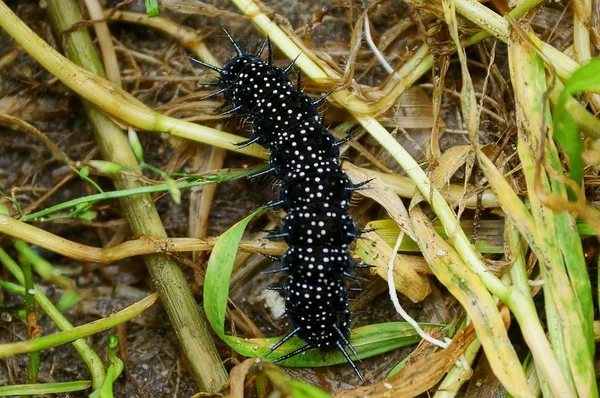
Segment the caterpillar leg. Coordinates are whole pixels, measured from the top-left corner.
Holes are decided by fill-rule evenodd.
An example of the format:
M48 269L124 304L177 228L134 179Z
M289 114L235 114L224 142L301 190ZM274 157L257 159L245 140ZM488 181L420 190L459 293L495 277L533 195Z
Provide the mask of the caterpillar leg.
M218 116L221 116L233 114L237 112L243 108L240 104L239 106L232 108L219 114Z
M224 93L227 91L224 87L223 89L221 89L205 96L199 99L200 101L212 98Z
M372 178L354 185L350 187L346 187L346 190L351 191L355 191L368 188L362 188L376 178Z
M285 238L289 236L289 233L287 232L282 232L284 233L271 234L265 237L265 239L270 239Z
M299 332L302 329L299 327L297 327L291 331L282 338L278 343L274 344L264 356L264 358L268 357L268 356L281 346L287 341ZM273 361L273 362L277 362L286 359L290 357L288 353L287 355L283 357L288 357L286 358L282 357Z
M361 229L356 233L352 232L348 232L347 235L348 236L354 239L368 239L361 236L365 233L372 232L380 229L382 228L371 228L367 229Z
M219 80L217 81L211 82L201 83L202 86L221 86L222 84L223 83Z
M319 105L326 100L327 97L332 94L335 90L333 89L327 92L319 98L317 100L313 101L313 105Z
M356 136L355 132L351 132L342 139L337 141L338 142L334 143L334 146L338 147L350 141L356 137ZM370 179L369 181L371 181Z
M361 235L365 233L377 231L377 230L381 230L383 228L369 228L367 229L361 229L360 232Z
M346 338L342 332L338 327L334 325L334 329L337 331L340 338L336 343L338 348L346 360L350 365L362 383L364 383L364 379L362 374L354 362L350 357L348 353L346 352L345 347L348 347L356 359L360 360L356 351L349 341Z
M302 54L298 54L288 65L284 70L285 73L287 73L292 69L295 64L295 63L300 56Z
M360 269L368 269L375 268L375 266L371 264L361 263L356 263L358 264L354 264L353 268Z
M280 200L272 202L262 205L261 208L266 209L276 207L278 207L284 204L285 202L285 200Z
M312 346L308 344L292 352L280 357L273 360L271 361L274 363L280 362L300 354L313 348L315 348Z
M366 290L365 288L353 287L348 287L347 289L348 291L352 291L361 292Z
M261 274L266 275L275 274L283 272L286 272L290 269L287 267L282 267L271 270L269 270L261 272Z
M364 383L364 378L362 374L348 353L346 352L345 347L348 347L358 360L358 356L352 345L348 342L346 338L341 335L344 339L341 341L337 341L336 345L348 363L352 368L359 379ZM290 358L301 354L315 347L309 344L308 344L287 354L273 360L270 362L277 363L283 361ZM297 328L284 337L281 341L274 345L265 356L265 358L282 345L286 341L294 335L298 331Z
M244 141L236 143L235 145L239 148L244 148L253 144L259 140L261 138L259 137L254 137L254 138Z
M357 276L352 274L348 272L344 272L344 276L348 278L349 279L358 281L367 282L369 281L369 279Z
M251 175L246 178L253 178L258 177L260 176L269 174L276 170L275 166L270 168L264 171L257 173Z

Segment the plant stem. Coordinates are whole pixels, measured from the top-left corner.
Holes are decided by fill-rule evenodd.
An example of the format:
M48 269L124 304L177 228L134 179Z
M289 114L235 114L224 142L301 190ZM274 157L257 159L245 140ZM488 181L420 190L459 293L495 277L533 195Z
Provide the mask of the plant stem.
M130 197L136 195L161 192L166 192L170 189L166 183L147 186L141 186L122 190L105 192L86 196L78 198L55 205L37 212L26 215L19 220L23 222L34 221L43 221L41 218L56 212L73 208L79 205L87 203L92 204L104 200ZM262 165L253 168L236 171L230 173L211 176L207 176L190 181L182 181L176 182L176 186L180 189L185 189L213 183L227 181L247 176L264 169L266 165Z
M48 349L113 328L130 320L136 317L155 303L158 297L155 293L105 318L64 331L30 340L14 343L4 344L0 345L0 358Z
M164 132L176 136L196 141L261 158L268 158L268 153L258 145L254 145L244 148L239 148L235 143L241 141L238 136L157 113L120 88L102 78L103 73L95 74L72 63L36 34L8 8L4 2L0 0L0 26L35 59L46 69L79 95L92 102L105 111L117 118L139 129ZM69 42L72 36L81 34L82 29L70 34L67 41ZM100 61L96 55L94 60Z
M81 356L90 371L94 388L98 388L102 385L105 375L103 364L100 358L84 339L78 339L72 343L74 347ZM36 287L34 287L34 296L36 301L58 327L60 330L69 330L74 327L60 312L44 294ZM17 263L0 247L0 261L9 272L22 284L25 282L23 273ZM0 356L2 347L0 345Z
M91 381L84 381L65 382L49 383L28 384L22 385L13 385L0 387L0 397L22 395L39 395L56 394L79 391L88 389L92 385Z
M485 6L473 0L455 0L456 10L463 16L502 41L507 43L510 35L510 25L507 20ZM547 43L541 42L540 49L547 59L551 60L558 76L564 80L568 79L573 72L579 67L578 63Z
M25 306L27 326L27 336L28 340L34 339L41 331L38 322L38 318L35 306L35 299L33 296L34 288L32 267L30 261L21 261L21 267L24 279L25 297ZM27 378L26 380L28 384L35 384L37 380L39 368L40 356L40 352L31 352L29 355L28 370Z
M203 316L199 311L197 304L177 263L162 253L144 257L156 288L167 312L201 390L214 393L220 390L228 378ZM139 173L139 167L127 139L119 127L98 108L89 102L83 101L84 108L93 130L100 150L105 160L120 164ZM158 213L149 195L141 194L120 199L121 203L133 233L158 238L165 238L166 234ZM68 55L75 63L96 75L103 77L104 73L99 59L87 30L80 29L68 35L66 42ZM63 37L61 33L82 19L77 2L70 0L48 0L48 11L51 22L58 37ZM118 175L112 178L117 190L143 187L142 182Z

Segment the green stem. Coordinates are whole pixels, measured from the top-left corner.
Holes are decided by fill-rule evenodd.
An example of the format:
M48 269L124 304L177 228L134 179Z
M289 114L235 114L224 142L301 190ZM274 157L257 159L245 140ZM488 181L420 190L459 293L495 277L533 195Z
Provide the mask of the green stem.
M88 176L87 172L83 172L82 170L78 170L77 168L71 166L71 170L75 173L83 180L87 182L91 185L99 192L103 192L103 191L99 185L93 180ZM89 171L89 168L86 168L87 171Z
M37 321L38 317L36 313L35 302L33 295L34 288L32 267L30 261L20 261L24 280L25 294L25 307L27 323L28 336L28 340L35 338L34 334L39 325ZM40 352L32 352L29 354L28 371L26 380L28 384L36 384L39 368L40 356Z
M85 381L64 382L18 385L4 386L0 388L0 397L23 395L37 395L58 394L86 390L92 385L91 381Z
M113 328L130 320L136 317L152 305L157 301L157 295L153 294L105 318L50 335L16 343L0 344L0 358L49 349L64 344Z
M482 4L472 0L455 0L456 10L463 16L500 40L506 43L509 41L510 31L510 24L507 19L502 17ZM552 60L553 66L558 76L563 80L567 80L574 71L579 67L578 63L549 44L542 42L540 48L546 59ZM530 0L517 10L522 12L532 5L535 5L537 0ZM516 9L512 12L517 15Z
M81 356L88 368L92 376L92 380L94 388L98 388L102 385L105 375L103 364L101 359L87 343L84 339L79 339L73 342L73 346ZM40 306L48 315L60 330L69 330L73 328L72 324L68 321L44 294L36 287L34 287L34 296L37 302ZM0 261L9 272L22 284L25 282L23 273L17 263L0 247ZM0 347L0 355L2 354L1 345Z
M540 378L548 383L555 395L563 397L575 396L574 392L570 387L557 359L547 338L536 311L531 292L523 247L519 233L511 220L507 218L507 246L512 256L513 263L510 269L510 274L512 282L511 289L511 294L507 303L519 321L522 333L531 352Z
M267 152L256 144L245 148L241 148L235 144L241 141L240 137L221 131L157 113L120 88L102 78L104 74L99 62L98 68L94 67L93 73L81 67L74 64L59 53L51 46L37 35L15 15L5 3L0 0L0 26L35 59L45 68L75 92L118 119L130 124L134 127L142 130L163 132L179 137L196 141L261 158L267 158ZM83 34L84 30L80 29L67 36L67 42L71 44L72 38ZM85 57L85 61L95 63L98 57ZM68 29L71 25L62 27Z
M22 241L16 241L14 245L19 254L19 260L23 267L26 266L30 267L32 266L36 273L42 277L47 282L67 291L74 291L74 282L70 279L57 272L52 264L38 254L26 243ZM27 290L31 288L26 286Z
M214 393L220 390L229 378L215 346L204 316L200 311L186 280L177 262L165 254L153 254L144 256L147 267L176 333L184 353L201 390ZM99 148L104 160L119 164L139 174L140 168L127 138L119 126L114 123L101 109L89 102L84 101L83 106L94 133ZM149 194L142 194L121 198L121 205L134 235L143 235L155 238L166 238L167 236L157 211ZM86 29L80 29L69 34L66 41L68 56L74 63L91 72L93 78L105 76L103 69L89 33ZM83 18L76 0L47 0L48 12L53 29L58 37L62 37L62 33ZM118 174L112 177L117 190L139 188L143 186L143 182ZM146 109L133 97L131 101L139 104L141 111ZM62 81L73 83L72 78L68 77Z
M25 296L25 289L24 287L7 281L1 280L0 281L0 287L5 290L9 292Z
M90 195L64 202L25 216L19 220L24 222L33 221L47 221L42 218L50 214L69 209L86 203L93 204L104 200L125 198L137 195L162 192L166 192L170 189L166 183L156 184L158 185L147 186L143 186L116 191L112 191ZM180 189L186 189L208 184L216 183L233 180L251 175L264 169L266 166L263 164L253 168L238 170L228 173L203 176L195 176L196 180L192 181L182 181L176 182L176 186Z

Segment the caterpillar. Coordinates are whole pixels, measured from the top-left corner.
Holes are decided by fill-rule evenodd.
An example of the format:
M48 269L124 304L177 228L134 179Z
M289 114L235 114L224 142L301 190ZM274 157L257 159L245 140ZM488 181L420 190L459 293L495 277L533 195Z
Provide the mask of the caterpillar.
M283 264L279 270L288 273L283 288L286 312L293 329L268 351L268 356L293 336L297 336L306 342L305 346L278 358L274 362L282 361L313 348L323 350L339 350L362 382L363 377L347 350L358 359L357 353L348 340L351 328L351 313L348 302L347 277L356 278L350 273L355 266L347 248L362 233L348 212L353 192L369 181L354 185L341 168L339 146L349 138L340 141L326 129L317 107L329 94L314 100L300 89L300 80L295 87L288 75L294 64L293 60L285 69L272 65L272 53L269 39L265 40L257 54L244 52L225 28L223 29L237 54L221 68L193 59L197 63L219 73L219 80L211 84L220 88L205 98L224 94L225 105L231 107L221 115L235 115L245 117L252 121L252 138L237 145L241 147L256 143L270 150L269 167L263 174L273 173L279 182L278 199L264 207L280 207L287 212L279 233L272 233L268 238L283 238L289 247L283 256L274 258ZM266 47L268 56L266 61L261 58Z

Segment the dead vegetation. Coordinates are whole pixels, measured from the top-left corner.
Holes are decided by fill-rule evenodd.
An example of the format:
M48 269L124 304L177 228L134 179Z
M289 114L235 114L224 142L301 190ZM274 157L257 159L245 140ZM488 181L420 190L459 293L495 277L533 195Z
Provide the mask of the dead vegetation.
M91 379L95 389L103 382L105 369L94 371L77 346L52 344L40 354L38 377L31 380L33 355L6 355L11 344L65 329L38 300L37 319L24 318L27 296L14 286L23 283L7 264L11 257L21 265L33 264L36 285L75 326L101 319L108 326L109 315L131 304L141 315L114 328L90 334L88 358L107 360L109 334L118 334L125 376L114 382L115 396L191 396L199 391L255 396L271 388L290 395L305 388L290 384L274 366L244 361L244 342L224 344L220 331L185 335L187 323L208 325L198 310L206 309L205 280L210 251L224 232L274 196L271 180L246 180L250 167L260 167L266 154L255 146L240 151L235 145L250 129L244 122L215 115L221 99L202 100L215 76L192 65L188 53L216 65L229 59L233 51L218 27L223 25L253 51L267 32L275 45L275 61L282 65L297 56L305 90L314 95L336 89L322 112L339 138L352 131L358 136L344 148L345 168L355 182L377 177L371 188L358 197L351 212L361 226L381 228L356 244L355 255L375 266L364 291L352 297L353 320L366 357L360 364L368 383L360 387L348 366L286 368L287 374L338 396L494 396L508 392L514 396L597 396L594 319L598 319L596 238L599 222L594 205L598 200L594 123L586 119L578 125L587 135L583 187L580 191L568 177L569 159L551 140L559 88L600 46L591 4L521 2L510 19L501 18L513 5L501 0L483 5L465 0L406 3L394 0L317 2L278 1L253 9L251 1L162 0L159 19L146 18L142 1L81 2L84 20L56 14L71 0L47 0L45 8L34 2L4 2L25 25L92 75L57 57L19 32L20 26L0 10L0 188L3 194L0 228L3 257L0 385L69 382ZM233 264L224 334L249 338L259 351L269 345L261 338L283 335L287 330L285 319L277 319L278 296L264 291L280 279L260 272L273 265L262 254L279 255L286 246L264 239L263 229L277 228L281 215L271 210L250 223ZM425 328L431 336L453 339L445 350L427 342L399 344L391 322L403 321L391 301L386 280L391 275L401 306L418 322L448 326ZM138 302L156 290L163 301L145 310ZM600 104L593 93L580 102L594 114ZM100 48L101 61L85 61L82 52ZM32 254L14 245L17 239L31 244ZM386 375L410 354L410 358L387 379ZM388 272L390 255L397 252L392 273ZM52 272L39 272L45 258ZM115 185L126 194L110 197ZM135 136L141 140L142 151L135 152ZM62 396L86 396L82 390ZM568 189L579 198L568 200ZM371 330L357 327L385 325ZM229 387L224 371L231 371Z

